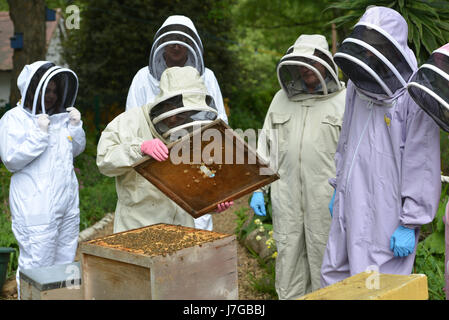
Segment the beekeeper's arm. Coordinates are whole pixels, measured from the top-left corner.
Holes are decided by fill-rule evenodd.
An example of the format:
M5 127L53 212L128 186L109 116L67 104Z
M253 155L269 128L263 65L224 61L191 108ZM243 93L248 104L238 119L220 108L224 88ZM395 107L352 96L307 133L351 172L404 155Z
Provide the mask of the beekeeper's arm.
M69 119L68 130L70 134L72 141L72 147L73 157L76 157L84 151L86 143L85 133L82 127L81 113L74 107L71 107L66 109L69 113Z
M47 131L49 121L47 116L47 121L40 126L35 118L32 122L21 119L12 113L6 113L0 120L0 156L6 168L11 172L15 172L20 170L27 166L32 161L43 153L48 146L49 138Z
M343 158L348 137L349 134L350 122L352 118L352 114L354 109L354 98L356 94L355 89L353 84L350 80L346 90L345 105L345 109L343 117L341 130L334 158L336 170L336 175L337 177L342 168L341 167L342 163L341 159ZM336 190L336 177L328 178L329 184Z
M126 104L126 110L128 110L135 107L139 107L144 105L153 101L157 92L155 93L151 85L148 73L149 73L148 68L146 67L139 70L134 77L130 86L128 93Z
M141 150L141 146L144 141L145 140L137 135L137 125L128 118L123 117L123 113L108 124L108 125L102 133L97 148L97 157L96 162L100 172L105 175L111 177L119 176L132 170L132 165L143 157Z
M403 206L400 215L400 225L413 228L429 223L434 219L439 203L441 190L440 137L439 127L423 110L416 105L409 95L406 103L415 104L415 108L408 108L412 111L407 115L406 136L406 140L403 152L402 171L401 195Z
M277 172L277 139L276 132L272 129L272 125L270 113L270 109L265 118L264 124L262 129L258 138L257 146L257 150L258 156L262 157L262 161L269 165L270 168L276 172ZM250 202L250 206L257 215L262 216L266 216L266 211L263 193L267 193L269 189L269 185L266 185L255 191L252 196Z
M207 88L209 93L213 98L217 108L218 114L218 118L222 119L225 123L228 123L228 120L224 105L223 99L219 85L217 80L213 72L211 70L207 84Z

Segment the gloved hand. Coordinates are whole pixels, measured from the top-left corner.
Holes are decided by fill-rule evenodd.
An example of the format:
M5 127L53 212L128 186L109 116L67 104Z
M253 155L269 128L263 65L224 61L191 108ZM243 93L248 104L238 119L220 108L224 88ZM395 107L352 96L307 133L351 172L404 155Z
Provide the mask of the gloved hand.
M69 111L69 116L70 124L73 126L77 126L80 122L81 117L81 113L75 108L74 107L70 107L65 110Z
M37 119L37 122L39 127L43 132L48 133L48 127L50 123L49 117L48 114L40 114Z
M262 216L266 216L266 212L264 200L263 192L254 192L250 202L250 207L252 208L256 215Z
M328 207L329 207L329 209L331 217L333 217L333 206L335 198L336 192L336 191L335 189L331 200Z
M407 256L413 252L415 245L415 231L412 229L403 226L399 226L394 232L390 240L390 250L394 251L394 256L398 257L403 257Z
M158 161L163 161L167 159L168 157L168 149L162 141L156 138L150 140L144 141L141 145L141 153L149 155Z
M227 209L233 205L235 203L232 201L228 201L230 202L224 202L217 205L217 209L216 212L219 213L226 210Z

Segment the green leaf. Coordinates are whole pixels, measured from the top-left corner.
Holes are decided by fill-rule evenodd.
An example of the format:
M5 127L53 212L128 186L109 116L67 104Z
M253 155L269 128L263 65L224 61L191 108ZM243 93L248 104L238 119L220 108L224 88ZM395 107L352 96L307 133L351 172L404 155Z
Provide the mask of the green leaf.
M415 29L415 27L418 31L419 35L419 37L422 37L422 21L415 15L411 12L408 13L410 19L407 21L409 26L409 31Z
M423 241L423 244L425 249L429 250L430 253L443 254L444 254L445 250L445 240L444 233L440 232L434 232Z

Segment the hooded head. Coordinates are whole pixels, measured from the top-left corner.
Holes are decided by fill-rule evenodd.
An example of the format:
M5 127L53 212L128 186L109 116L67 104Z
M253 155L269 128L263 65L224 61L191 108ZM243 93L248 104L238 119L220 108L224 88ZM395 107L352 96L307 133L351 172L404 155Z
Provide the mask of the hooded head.
M354 28L352 32L343 42L334 57L336 63L357 88L369 94L374 94L381 98L391 98L403 93L410 78L417 67L416 57L407 45L408 33L408 26L404 18L393 9L377 6L368 8Z
M213 99L208 93L206 87L197 70L192 67L188 66L186 67L174 67L166 69L162 74L160 82L160 92L155 101L150 105L149 109L150 127L153 135L167 143L181 137L186 133L192 130L194 126L206 124L211 122L217 118L218 112Z
M408 91L416 103L433 118L440 127L447 132L449 132L449 43L433 52L425 64L421 66L413 77L408 85Z
M56 66L52 62L46 61L37 61L24 67L18 77L17 84L21 94L20 106L33 115L43 113L51 115L66 112L66 108L73 106L76 98L78 87L78 80L76 74L72 71L68 69Z
M174 15L167 18L163 24L155 34L149 60L149 69L152 76L159 81L163 72L166 68L176 66L180 67L185 66L191 66L197 69L201 76L204 72L203 51L203 45L192 21L187 17L179 15Z
M338 79L338 69L332 59L332 55L329 51L328 44L325 37L321 35L301 35L296 41L294 45L288 49L286 54L279 62L277 68L277 75L281 87L287 94L288 98L293 100L306 99L315 96L325 96L340 90L342 87Z

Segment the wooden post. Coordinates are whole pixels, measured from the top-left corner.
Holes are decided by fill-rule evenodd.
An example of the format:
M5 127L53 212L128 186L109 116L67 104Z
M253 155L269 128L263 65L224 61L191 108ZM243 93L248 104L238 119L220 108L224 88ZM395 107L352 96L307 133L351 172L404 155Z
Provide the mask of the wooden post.
M333 23L332 26L332 54L334 55L336 53L337 49L337 32L335 23Z

